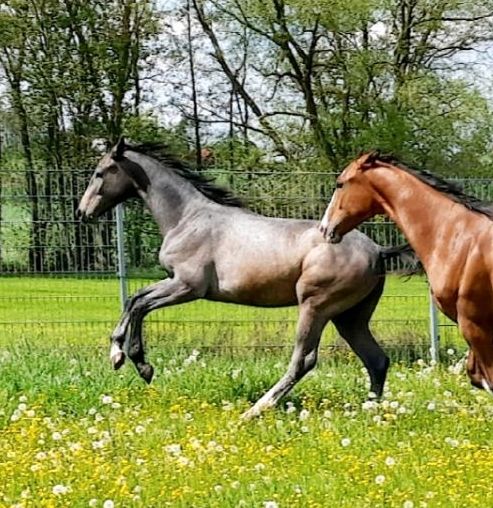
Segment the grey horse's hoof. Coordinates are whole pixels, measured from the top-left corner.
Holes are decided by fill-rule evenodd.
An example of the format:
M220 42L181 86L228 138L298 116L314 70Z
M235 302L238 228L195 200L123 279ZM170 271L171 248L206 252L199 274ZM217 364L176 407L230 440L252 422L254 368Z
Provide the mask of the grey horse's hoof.
M115 371L121 368L125 362L125 355L123 352L119 352L111 357L111 362Z
M153 378L154 372L154 368L149 364L143 364L139 366L138 370L141 377L145 380L147 384L150 384Z

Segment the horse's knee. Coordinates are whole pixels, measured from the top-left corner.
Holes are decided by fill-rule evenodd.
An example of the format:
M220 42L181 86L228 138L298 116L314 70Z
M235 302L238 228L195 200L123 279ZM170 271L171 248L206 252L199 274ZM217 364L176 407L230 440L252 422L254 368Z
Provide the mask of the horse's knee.
M312 352L305 356L303 369L305 374L314 369L316 365L317 361L317 353L316 351L312 351Z

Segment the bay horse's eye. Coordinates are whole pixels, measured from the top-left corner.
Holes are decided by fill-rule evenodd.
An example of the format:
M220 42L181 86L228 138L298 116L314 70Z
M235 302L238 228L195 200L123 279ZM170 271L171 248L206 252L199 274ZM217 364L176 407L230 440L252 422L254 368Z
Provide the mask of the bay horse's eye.
M339 189L343 187L343 183L339 182L336 182L336 189Z

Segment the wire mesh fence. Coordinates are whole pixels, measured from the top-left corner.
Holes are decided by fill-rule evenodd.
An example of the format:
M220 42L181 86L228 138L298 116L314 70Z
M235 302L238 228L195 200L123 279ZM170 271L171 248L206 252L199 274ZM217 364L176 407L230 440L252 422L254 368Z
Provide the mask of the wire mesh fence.
M117 241L117 227L114 212L106 214L95 224L81 224L74 213L88 180L90 171L69 171L12 169L0 171L0 272L2 287L0 295L0 342L49 340L52 344L105 345L120 312L120 288ZM201 301L155 312L146 319L146 334L151 343L166 346L225 348L278 347L292 345L297 312L295 308L281 309L263 309ZM266 215L319 220L334 187L335 174L304 172L295 173L282 171L249 173L231 171L209 170L208 175L238 194L252 210ZM407 282L395 275L389 278L386 290L372 322L376 337L391 345L427 349L429 337L428 290L425 278L414 278ZM158 265L158 251L162 241L156 225L140 203L132 202L125 206L124 238L126 277L129 293L166 275ZM360 229L382 246L398 245L405 240L393 224L383 219L362 224ZM485 178L457 181L466 191L486 200L492 200L493 182ZM457 336L455 329L441 317L441 334L446 343L453 343ZM325 345L335 345L339 341L333 328L329 327L325 335ZM397 272L403 267L395 264L388 266L390 272Z

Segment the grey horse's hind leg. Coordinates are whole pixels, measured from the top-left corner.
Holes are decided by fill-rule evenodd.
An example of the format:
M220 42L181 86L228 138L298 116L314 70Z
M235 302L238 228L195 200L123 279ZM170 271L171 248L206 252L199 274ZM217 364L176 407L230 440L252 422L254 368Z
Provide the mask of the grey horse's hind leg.
M321 315L312 307L308 300L300 306L300 313L297 328L297 334L295 346L288 369L282 378L247 411L242 415L242 419L249 419L258 415L263 411L276 405L281 398L287 394L300 379L316 366L318 350L321 334L329 318Z
M141 377L147 382L152 381L153 371L152 366L145 361L144 349L142 341L142 325L144 317L153 310L164 307L187 302L196 299L197 297L191 287L177 278L170 278L151 285L144 288L138 292L131 298L116 328L112 335L112 340L122 344L128 333L128 343L127 345L128 355L135 365Z
M370 389L378 398L382 395L388 369L389 365L389 359L374 338L369 328L369 322L382 293L384 284L383 277L370 295L353 307L334 318L333 322L339 333L347 342L364 364L369 374L371 386Z

